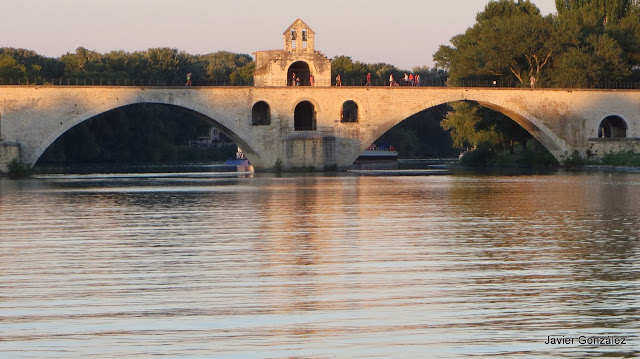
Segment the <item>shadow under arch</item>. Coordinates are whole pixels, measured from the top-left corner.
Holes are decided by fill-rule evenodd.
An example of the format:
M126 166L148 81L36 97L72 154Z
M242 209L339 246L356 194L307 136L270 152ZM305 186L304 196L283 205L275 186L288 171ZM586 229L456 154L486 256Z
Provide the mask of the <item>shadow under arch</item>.
M59 138L73 128L80 124L104 114L116 110L141 105L153 105L170 107L177 110L206 122L218 128L239 147L240 147L247 158L254 167L262 166L262 162L257 152L239 135L223 124L224 123L198 111L176 104L148 101L142 101L121 105L106 109L99 110L95 112L81 114L69 121L61 123L57 130L39 144L37 149L30 160L30 163L36 164L48 148Z
M441 105L461 101L472 102L501 113L517 123L544 146L558 161L562 161L568 154L568 147L565 142L555 134L541 120L517 107L509 104L498 104L491 101L491 99L466 95L461 99L458 93L453 93L450 98L443 96L442 98L434 99L419 106L409 108L395 116L387 122L387 126L382 126L371 132L370 137L363 141L361 145L361 151L363 151L394 126L403 121L418 113L435 107Z

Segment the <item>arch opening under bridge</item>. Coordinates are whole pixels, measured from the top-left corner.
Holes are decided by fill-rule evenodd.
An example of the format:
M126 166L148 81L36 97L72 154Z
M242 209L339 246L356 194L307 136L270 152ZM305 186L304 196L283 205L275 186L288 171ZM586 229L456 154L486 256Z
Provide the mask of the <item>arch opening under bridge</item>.
M409 108L395 116L393 120L371 132L371 135L362 142L361 150L363 151L393 127L414 115L441 105L461 101L472 102L500 113L506 116L518 124L534 138L559 161L562 161L568 153L568 148L564 140L559 137L539 119L520 108L512 104L499 103L485 96L480 96L476 97L472 94L460 99L458 95L450 96L455 98L449 98L443 97L432 100L420 105Z
M109 113L114 111L123 110L130 110L138 106L169 107L172 111L177 111L186 115L181 121L200 121L210 126L214 126L236 145L241 148L252 163L260 163L260 158L254 149L250 146L248 142L230 129L224 123L229 121L223 121L217 120L205 114L186 107L177 105L157 102L138 102L136 103L114 107L110 109L99 112L88 114L81 114L70 120L71 121L62 122L56 131L41 142L37 150L34 154L34 159L31 163L37 164L47 150L57 141L72 130L82 124L92 120L106 121L110 120ZM130 141L138 141L146 135L145 133L136 133L124 139ZM136 121L136 118L127 118L127 121ZM94 136L100 136L100 133L95 133ZM175 143L171 145L178 146L181 144ZM171 131L171 129L162 129L165 131ZM158 136L162 136L162 134L154 134ZM126 145L134 147L134 145L128 144ZM112 130L115 133L118 129ZM235 145L233 151L235 154Z

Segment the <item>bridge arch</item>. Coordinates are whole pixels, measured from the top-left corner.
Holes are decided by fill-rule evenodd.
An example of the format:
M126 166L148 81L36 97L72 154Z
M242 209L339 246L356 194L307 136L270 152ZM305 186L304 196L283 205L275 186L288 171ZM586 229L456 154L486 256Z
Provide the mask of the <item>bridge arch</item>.
M518 104L511 102L503 102L477 92L468 90L460 92L458 88L458 91L450 91L445 94L416 105L410 106L403 110L398 112L385 126L381 126L373 131L370 137L363 141L361 145L361 151L364 151L370 144L374 142L392 127L417 113L437 106L443 104L460 101L468 101L477 103L482 106L500 112L513 120L521 126L544 146L556 159L561 160L567 156L569 152L569 148L564 140L560 138L541 120L521 108Z
M626 138L627 136L628 125L627 124L622 117L615 115L610 115L603 119L600 123L598 128L597 137L602 138Z
M204 120L217 127L223 132L237 145L241 148L251 163L255 166L262 166L262 161L259 156L257 151L245 140L241 133L232 129L227 123L233 123L236 118L227 118L224 115L216 119L210 114L183 105L164 102L148 101L144 100L110 106L106 106L93 111L78 114L74 117L66 121L60 122L60 126L47 137L41 141L35 150L27 160L28 161L35 164L45 151L61 136L75 126L104 113L121 108L134 105L145 104L152 104L170 106L177 108L194 116Z

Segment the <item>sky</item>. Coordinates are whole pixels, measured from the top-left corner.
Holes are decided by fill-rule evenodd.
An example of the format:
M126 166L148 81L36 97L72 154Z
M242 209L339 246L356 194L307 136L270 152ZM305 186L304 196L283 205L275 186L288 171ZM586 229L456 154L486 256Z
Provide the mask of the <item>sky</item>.
M220 51L249 54L257 51L283 49L282 33L299 17L315 32L315 48L330 58L341 55L350 56L353 60L368 63L387 63L408 71L417 66L434 66L432 58L440 45L447 45L452 37L463 32L474 24L476 14L484 9L489 0L214 0L0 0L0 47L25 48L49 57L59 57L81 46L102 53L118 50L130 52L156 47L170 47L192 54L205 54ZM545 15L556 12L554 0L531 0Z

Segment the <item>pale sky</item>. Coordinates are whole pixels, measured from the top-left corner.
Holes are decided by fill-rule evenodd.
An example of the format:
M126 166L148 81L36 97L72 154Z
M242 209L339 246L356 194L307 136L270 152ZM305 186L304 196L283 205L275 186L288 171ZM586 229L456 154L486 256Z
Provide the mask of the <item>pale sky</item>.
M131 52L156 47L170 47L192 54L203 54L221 51L250 54L256 51L283 48L282 34L297 18L301 18L316 34L315 48L330 58L339 55L351 56L354 60L370 63L385 62L405 70L424 65L433 66L432 57L440 45L448 44L452 36L462 33L474 24L476 14L484 9L489 0L214 0L0 0L0 47L25 48L50 57L58 57L81 46L102 53L118 50ZM545 15L556 12L554 0L531 0Z

